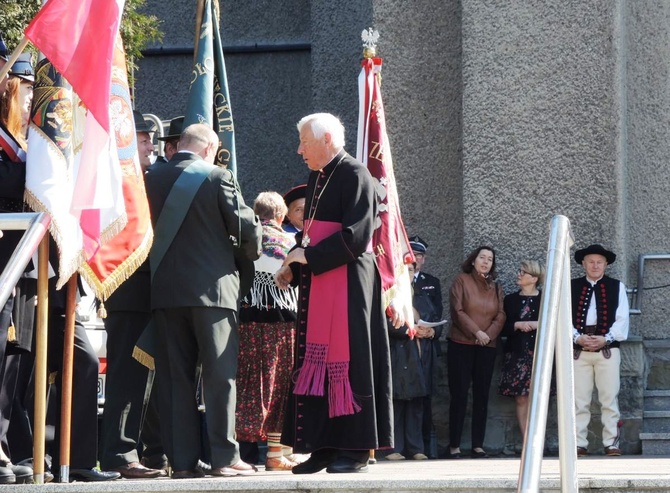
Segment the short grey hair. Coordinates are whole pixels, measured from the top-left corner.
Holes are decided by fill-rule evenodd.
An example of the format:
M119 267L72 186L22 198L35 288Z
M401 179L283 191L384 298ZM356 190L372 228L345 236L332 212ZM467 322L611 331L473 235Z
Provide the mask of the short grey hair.
M297 128L300 133L304 125L308 124L315 138L320 139L327 133L331 135L332 141L332 145L336 148L343 148L345 144L345 132L344 127L340 120L332 114L326 113L316 113L304 117L297 123Z
M213 131L211 127L205 124L197 123L185 128L181 134L178 145L179 149L186 149L197 152L206 147L211 143L218 143L218 135Z
M267 191L265 192L261 192L255 199L253 208L256 215L258 215L261 220L270 220L281 216L285 216L287 212L287 207L282 196L278 193L273 191Z

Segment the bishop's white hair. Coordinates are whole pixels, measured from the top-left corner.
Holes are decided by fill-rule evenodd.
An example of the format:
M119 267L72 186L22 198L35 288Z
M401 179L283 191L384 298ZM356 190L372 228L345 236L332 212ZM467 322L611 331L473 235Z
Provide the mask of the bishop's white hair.
M332 145L336 148L343 148L345 144L344 126L338 118L331 114L327 113L316 113L303 117L297 124L298 131L300 132L305 124L308 124L315 138L320 139L327 133L331 135L332 141Z

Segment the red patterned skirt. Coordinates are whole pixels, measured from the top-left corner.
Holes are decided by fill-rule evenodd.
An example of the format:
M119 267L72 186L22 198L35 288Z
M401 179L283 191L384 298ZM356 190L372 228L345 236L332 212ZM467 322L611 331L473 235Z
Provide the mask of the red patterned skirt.
M283 322L261 323L255 322L239 323L240 345L236 386L237 390L236 431L238 441L253 442L267 440L267 433L280 433L282 429L293 368L295 332L295 322Z

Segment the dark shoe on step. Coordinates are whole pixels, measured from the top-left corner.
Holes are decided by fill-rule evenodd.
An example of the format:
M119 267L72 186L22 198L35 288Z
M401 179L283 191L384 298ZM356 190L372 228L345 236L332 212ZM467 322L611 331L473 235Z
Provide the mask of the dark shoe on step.
M173 479L187 479L202 478L206 475L202 471L196 470L185 470L173 471L171 477Z
M33 468L23 465L8 463L7 467L14 473L16 480L16 484L34 484Z
M212 469L210 475L218 477L230 477L239 475L244 476L255 474L257 471L256 467L245 462L241 460L235 464L231 465Z
M49 459L45 458L44 470L43 475L43 482L46 483L52 482L54 480L54 476L49 468L51 464ZM34 482L34 473L33 462L32 458L28 458L18 462L18 463L12 467L20 466L25 466L31 470L31 481L27 481L30 483Z
M201 460L199 460L196 466L196 470L201 472L206 475L211 474L212 468L210 464L206 463Z
M294 474L311 474L319 472L334 462L339 452L335 449L320 449L311 453L310 458L306 461L293 467L291 471Z
M577 456L580 457L584 457L588 455L588 451L586 447L579 447L578 445L577 450Z
M69 478L70 482L74 481L93 482L101 482L119 479L122 475L118 472L114 471L103 471L96 469L71 469L69 472Z
M326 471L329 473L364 473L368 472L368 461L360 462L352 458L344 456L341 456L338 458L327 467Z
M143 457L140 462L141 465L150 469L163 469L167 474L168 467L168 463L166 455L155 455L150 457Z
M471 452L471 457L476 459L479 458L487 458L489 457L487 453L482 449L476 450L473 449Z
M166 477L167 473L161 469L153 469L145 467L138 462L132 462L115 468L114 471L118 472L122 477L132 479L153 479L161 477Z
M16 484L16 477L13 472L11 468L4 466L0 466L0 484Z

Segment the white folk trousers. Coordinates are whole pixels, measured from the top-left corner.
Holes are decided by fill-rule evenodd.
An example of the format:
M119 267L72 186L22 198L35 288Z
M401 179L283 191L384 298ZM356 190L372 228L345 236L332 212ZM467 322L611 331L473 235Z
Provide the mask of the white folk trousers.
M620 365L621 357L619 348L611 348L611 357L607 360L601 352L595 352L581 351L579 358L574 363L575 396L577 443L578 447L588 447L588 427L591 417L590 409L594 384L598 392L598 397L601 407L601 414L603 446L607 447L613 444L617 435L617 426L620 416L618 401L618 395L620 388Z

